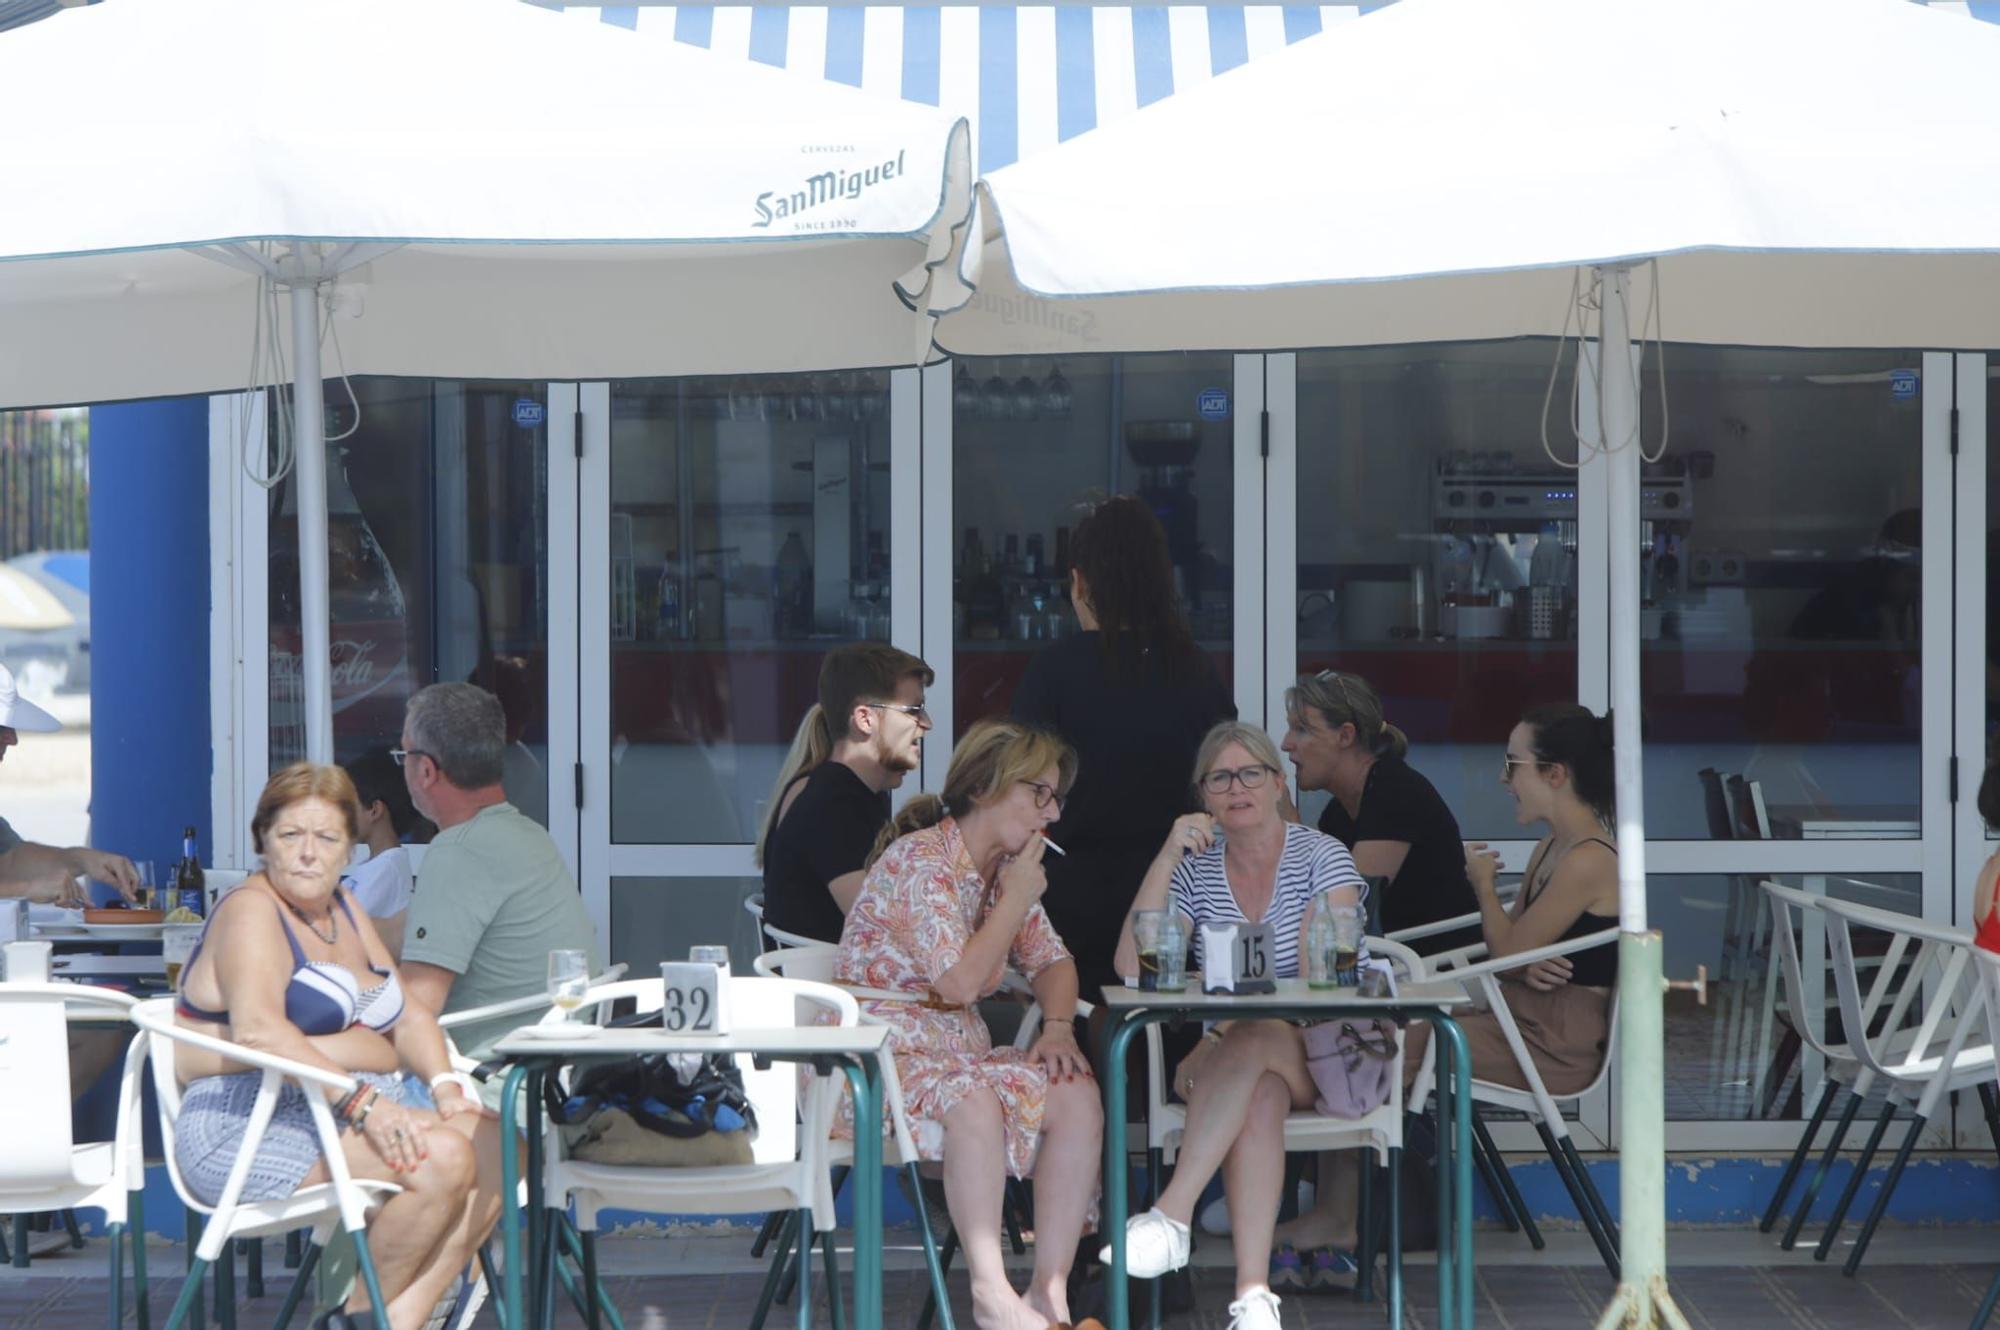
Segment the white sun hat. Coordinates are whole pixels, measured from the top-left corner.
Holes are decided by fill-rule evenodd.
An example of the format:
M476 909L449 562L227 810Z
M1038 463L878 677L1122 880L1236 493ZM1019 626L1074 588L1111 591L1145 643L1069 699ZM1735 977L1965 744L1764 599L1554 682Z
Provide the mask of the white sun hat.
M51 714L20 696L13 674L6 666L0 664L0 727L27 732L54 732L61 729L61 724Z

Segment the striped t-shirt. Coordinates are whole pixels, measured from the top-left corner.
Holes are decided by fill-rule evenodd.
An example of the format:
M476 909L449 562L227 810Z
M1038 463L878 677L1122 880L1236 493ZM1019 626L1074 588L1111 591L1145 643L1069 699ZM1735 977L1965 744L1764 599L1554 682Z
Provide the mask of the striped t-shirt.
M1321 891L1351 885L1364 904L1367 884L1358 872L1347 849L1338 840L1305 825L1288 823L1285 845L1280 857L1272 899L1261 921L1269 926L1274 953L1272 975L1277 978L1296 978L1299 974L1299 932L1311 903ZM1224 870L1224 846L1219 840L1203 854L1185 857L1175 869L1169 887L1169 904L1192 921L1196 967L1203 968L1201 924L1248 923L1231 890Z

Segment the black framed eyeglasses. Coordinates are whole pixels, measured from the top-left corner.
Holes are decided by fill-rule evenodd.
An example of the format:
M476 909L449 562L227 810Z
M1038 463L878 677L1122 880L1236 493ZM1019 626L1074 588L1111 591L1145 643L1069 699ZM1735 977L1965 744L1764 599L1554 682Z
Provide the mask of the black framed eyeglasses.
M933 719L924 704L903 704L883 702L867 702L860 704L866 707L899 712L910 716L921 726L930 727Z
M410 749L389 749L391 758L398 767L404 767L408 759L414 757L429 757L435 762L435 756L424 750Z
M1020 783L1029 787L1034 793L1034 799L1037 809L1045 809L1053 802L1059 813L1063 808L1066 801L1056 788L1042 782L1023 779Z
M1266 764L1256 764L1236 769L1218 769L1208 772L1201 780L1202 787L1210 793L1225 794L1237 783L1247 790L1261 788L1271 774L1280 774Z

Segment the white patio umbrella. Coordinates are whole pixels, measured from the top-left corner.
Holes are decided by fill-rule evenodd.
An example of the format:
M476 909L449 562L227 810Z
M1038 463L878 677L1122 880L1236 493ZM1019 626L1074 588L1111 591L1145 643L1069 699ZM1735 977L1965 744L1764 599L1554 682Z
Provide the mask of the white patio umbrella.
M943 348L973 354L1334 346L1559 334L1574 322L1577 281L1602 303L1602 436L1612 450L1611 603L1621 907L1623 1285L1606 1322L1665 1315L1659 947L1647 934L1638 690L1638 376L1630 372L1629 268L1655 258L1668 339L1795 346L1990 346L2000 341L2000 216L2000 29L1896 0L1405 0L1357 24L1343 26L984 179L953 293L933 292Z
M127 0L71 10L0 38L0 271L0 408L244 389L281 337L273 292L287 290L298 474L308 755L331 759L320 331L337 310L340 365L350 374L551 379L805 370L912 364L928 349L927 322L895 297L894 278L943 250L971 189L964 121L519 3L479 0Z

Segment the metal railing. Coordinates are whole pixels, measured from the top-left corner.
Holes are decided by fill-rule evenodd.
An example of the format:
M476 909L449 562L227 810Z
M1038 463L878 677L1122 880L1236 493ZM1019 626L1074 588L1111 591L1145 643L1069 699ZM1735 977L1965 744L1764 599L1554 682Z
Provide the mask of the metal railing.
M89 415L86 408L0 412L0 559L36 550L87 549L89 537Z

